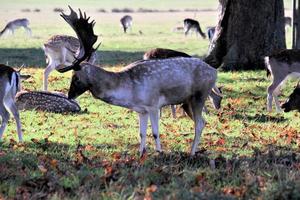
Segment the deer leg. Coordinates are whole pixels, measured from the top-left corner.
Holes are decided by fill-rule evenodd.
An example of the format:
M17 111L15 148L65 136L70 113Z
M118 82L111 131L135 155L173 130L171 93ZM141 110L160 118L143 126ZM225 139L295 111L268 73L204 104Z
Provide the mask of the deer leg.
M157 152L161 152L162 151L161 148L160 140L159 135L159 110L155 110L148 113L150 114L150 118L152 130L152 134L155 140L156 150Z
M4 104L7 109L12 113L15 119L17 127L17 131L19 140L21 143L23 140L23 134L21 129L21 125L19 113L14 101L14 97L10 95L6 95L4 98Z
M205 124L205 121L202 116L202 112L207 95L200 94L196 94L196 96L192 98L191 102L191 106L193 114L193 117L195 125L195 133L194 140L192 144L191 151L191 155L194 156L198 145L200 141L201 134Z
M268 93L267 98L267 111L270 112L272 111L272 108L273 94L275 97L274 90L277 88L281 81L277 80L279 81L275 81L275 79L269 87L268 86L267 93ZM277 99L277 96L276 97Z
M140 143L140 147L139 152L140 150L140 156L142 156L145 152L146 154L146 136L147 128L148 118L149 114L147 113L139 113L139 119L140 135L141 140Z
M25 31L26 29L27 35L31 37L32 36L32 32L30 28L26 26L24 27Z
M171 105L171 107L170 105L171 109L172 116L175 120L176 116L176 109L175 105Z
M8 121L10 116L9 113L3 105L0 108L0 110L2 121L0 129L0 141L2 140L3 134L7 125Z
M55 69L55 66L51 59L49 59L49 64L46 68L44 72L43 86L43 90L47 91L48 89L48 77L51 72Z

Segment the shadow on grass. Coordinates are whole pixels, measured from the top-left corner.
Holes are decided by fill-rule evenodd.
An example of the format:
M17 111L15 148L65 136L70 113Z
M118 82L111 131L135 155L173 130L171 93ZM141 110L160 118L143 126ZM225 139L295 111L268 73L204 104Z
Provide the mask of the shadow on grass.
M262 149L254 149L254 154L247 156L234 156L230 158L226 158L221 155L212 158L209 152L204 150L192 157L188 154L183 152L161 153L151 153L146 157L141 159L136 155L131 155L126 152L108 152L115 149L115 144L102 144L98 146L88 145L79 145L71 146L67 144L52 142L46 138L42 140L34 140L20 145L12 141L0 145L0 191L3 197L22 199L26 197L30 199L51 198L92 198L107 197L114 198L118 196L108 196L112 193L122 193L122 199L126 199L134 194L134 197L146 197L149 185L157 187L152 194L155 199L165 198L172 191L173 199L191 199L203 197L205 199L223 199L236 197L244 199L254 198L268 194L267 199L295 197L300 188L300 184L296 184L299 177L300 153L295 149L270 145ZM231 192L225 192L224 188L229 188ZM291 183L288 188L285 183ZM267 183L272 182L271 188Z
M287 119L282 116L271 116L263 114L257 114L254 116L252 116L245 114L246 115L238 114L239 113L232 115L233 118L239 120L243 120L257 122L264 123L268 122L279 123L287 121Z
M39 48L15 49L9 48L7 49L0 49L0 63L7 64L11 66L20 66L23 64L26 66L41 68L46 68L45 56L43 50ZM144 52L135 52L113 51L106 51L100 50L97 51L98 55L98 59L96 63L102 66L112 66L116 65L121 64L127 65L134 61L142 59Z

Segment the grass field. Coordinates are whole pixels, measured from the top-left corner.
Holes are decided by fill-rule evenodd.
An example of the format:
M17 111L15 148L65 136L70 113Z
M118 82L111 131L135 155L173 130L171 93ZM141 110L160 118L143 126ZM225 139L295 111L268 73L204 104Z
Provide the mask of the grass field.
M35 111L20 111L25 143L16 143L17 135L14 121L11 119L0 147L0 199L171 199L299 199L300 181L300 137L299 133L300 127L299 113L266 113L266 89L270 81L266 76L265 71L248 71L246 72L219 72L218 85L223 86L224 98L221 111L213 110L208 102L209 114L204 114L207 123L202 135L198 153L193 158L188 155L193 137L193 122L186 117L172 119L169 108L164 108L160 125L161 141L164 152L159 154L154 151L154 140L151 135L149 126L147 139L148 155L140 159L138 155L139 139L137 113L93 99L88 92L77 99L84 111L73 115L48 113ZM100 1L57 1L20 0L1 2L0 27L4 26L6 22L14 18L26 16L30 19L33 37L26 37L23 30L17 30L15 37L0 38L0 62L18 66L24 63L27 67L22 71L33 76L23 83L23 88L29 90L41 90L43 70L46 64L41 45L53 34L74 34L70 28L53 9L58 7L66 9L69 4L87 11L96 21L96 34L100 35L101 46L99 50L100 60L98 64L110 70L119 70L121 66L141 58L145 50L157 47L165 47L180 50L202 58L207 52L208 42L193 35L185 38L182 33L174 33L170 30L186 17L196 17L204 28L215 24L217 15L216 6L218 1L183 1L179 0L153 1L148 0ZM127 35L123 34L118 20L124 13L110 13L113 8L153 8L161 10L199 8L202 12L184 12L132 13L134 24L132 31ZM53 72L50 76L50 89L67 93L72 72L64 74ZM281 102L285 100L296 82L290 81L280 97ZM97 12L101 7L109 12L105 13ZM22 12L26 7L31 12ZM37 8L42 11L38 12L31 11ZM144 34L139 34L140 29Z

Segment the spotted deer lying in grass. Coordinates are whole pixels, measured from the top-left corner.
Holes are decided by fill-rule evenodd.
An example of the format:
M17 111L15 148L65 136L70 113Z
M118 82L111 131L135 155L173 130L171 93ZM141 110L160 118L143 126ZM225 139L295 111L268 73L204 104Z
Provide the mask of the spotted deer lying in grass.
M107 103L127 108L137 112L139 115L141 141L139 150L141 155L146 152L146 134L148 119L150 117L152 128L152 133L155 140L156 147L156 151L161 152L161 147L159 133L159 110L162 106L183 103L185 111L191 116L195 123L195 136L191 150L191 155L195 154L205 122L202 116L202 111L204 103L215 84L217 77L217 70L197 58L178 58L159 60L154 60L138 61L129 65L122 72L110 72L89 63L81 64L81 62L90 56L94 50L92 46L97 41L97 37L93 31L94 21L88 22L89 19L79 11L80 17L70 8L71 12L70 15L61 14L65 20L75 31L80 41L80 53L72 65L57 70L62 73L70 70L74 70L68 95L69 98L74 99L86 91L90 91L95 98L103 100Z
M20 75L20 72L15 70L11 67L7 66L3 64L0 64L0 113L2 120L1 126L0 129L0 142L2 139L2 137L8 122L10 116L9 112L11 112L16 120L17 130L19 141L23 141L23 134L21 128L21 124L18 110L15 103L15 97L17 93L17 92L21 90L20 81L21 83L21 78L29 78L24 76L24 77Z
M280 89L284 84L289 77L298 78L300 77L300 50L296 49L285 49L287 50L282 50L275 53L265 58L267 68L271 74L272 78L272 82L270 86L268 87L267 92L268 93L267 100L267 110L270 112L272 109L272 102L274 98L277 113L278 112L281 112L280 104L278 98L279 92L280 94Z
M43 83L43 90L47 91L48 89L48 78L50 73L57 68L66 66L71 65L74 60L80 45L78 39L74 37L65 35L55 35L51 37L50 37L48 41L42 46L46 57L47 66L44 72ZM87 59L87 62L89 62L93 64L96 62L96 53L93 53L90 59Z
M183 52L177 51L170 49L158 48L154 48L156 49L152 49L146 52L145 53L143 57L144 60L157 59L165 59L179 57L183 57L190 58L191 56ZM221 103L222 97L218 95L215 95L216 93L219 94L221 93L219 89L220 88L214 87L209 97L213 104L214 108L218 109L221 107ZM171 109L173 118L176 118L176 112L175 105L171 105Z

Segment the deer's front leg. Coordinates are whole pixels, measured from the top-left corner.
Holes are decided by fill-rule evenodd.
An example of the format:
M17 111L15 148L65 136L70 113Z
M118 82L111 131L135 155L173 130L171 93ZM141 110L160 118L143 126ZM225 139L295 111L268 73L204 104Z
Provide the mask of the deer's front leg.
M160 140L159 135L159 109L156 110L151 112L150 114L150 118L152 130L152 133L155 140L156 150L157 152L161 152L162 151L161 148Z
M148 115L150 114L146 113L139 113L139 119L140 135L141 140L140 143L140 147L139 152L140 150L140 156L142 156L146 151L146 135L147 129Z

